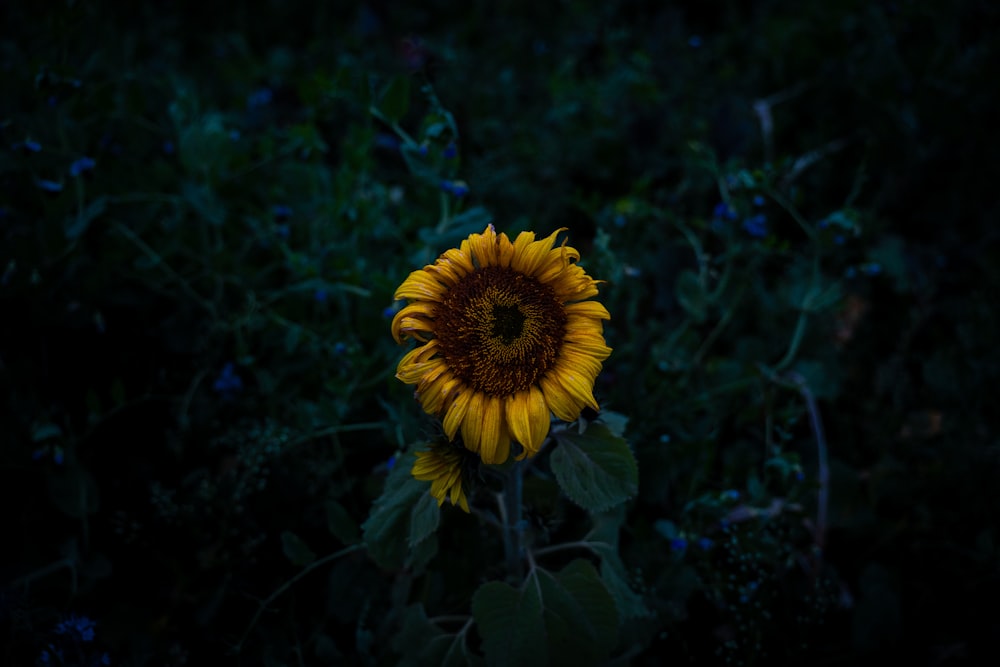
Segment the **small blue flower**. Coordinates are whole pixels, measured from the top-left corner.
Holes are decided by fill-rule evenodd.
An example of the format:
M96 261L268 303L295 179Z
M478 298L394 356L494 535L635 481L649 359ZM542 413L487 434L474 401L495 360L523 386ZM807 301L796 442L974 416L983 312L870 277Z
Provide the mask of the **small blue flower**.
M670 549L677 551L683 551L687 548L688 544L687 540L683 538L674 538L670 540Z
M241 378L236 374L233 363L229 362L223 368L213 385L213 389L222 396L227 399L231 398L243 388L243 383Z
M755 206L759 207L763 206L766 202L765 198L761 195L758 194L753 197L752 201Z
M290 206L282 204L272 206L272 215L278 220L284 220L289 218L293 215L293 211Z
M238 141L241 137L241 133L238 129L234 129L229 132L229 136L230 140L234 142Z
M84 642L89 642L94 640L95 635L94 628L97 623L85 616L78 616L71 614L66 620L62 621L55 626L55 630L56 634L75 637Z
M704 537L700 537L697 543L702 550L707 551L713 546L713 542L710 538Z
M397 461L397 455L393 455L389 457L386 463L386 467L388 471L392 471Z
M739 500L740 496L740 491L733 489L724 492L723 495L726 498L734 501Z
M270 104L273 98L273 94L272 90L266 87L262 87L252 92L247 98L247 107L252 109L262 107Z
M455 142L450 142L445 148L442 153L443 157L447 159L451 159L457 156L457 147Z
M462 181L452 181L442 180L440 183L441 190L449 193L456 197L460 198L466 195L469 190L468 186Z
M26 139L22 144L25 149L31 152L39 152L41 149L41 145L37 141L30 139Z
M766 218L763 214L757 214L744 220L742 224L744 230L751 236L757 238L762 238L767 235Z
M173 142L169 140L165 140L162 145L162 149L165 154L169 155L173 155L175 152L175 147Z
M692 35L688 40L688 45L692 48L698 48L702 46L703 42L702 38L698 35Z
M400 307L400 302L396 302L382 310L382 314L383 318L389 319L393 318L398 311Z
M720 202L713 208L713 218L720 220L734 220L737 216L736 211L724 202Z
M619 228L621 228L625 226L627 222L627 218L621 214L616 214L613 220L614 225Z
M61 192L63 188L63 183L45 179L36 179L36 185L41 189L48 192Z
M845 237L839 234L834 236L833 240L836 245L843 245L846 241Z
M334 354L338 355L342 355L346 353L348 348L346 344L342 342L337 342L334 346L333 350Z
M69 172L72 177L77 177L84 172L94 169L96 167L96 163L91 157L84 156L74 161L70 166Z
M314 291L314 300L320 303L326 302L328 295L327 291L321 288Z

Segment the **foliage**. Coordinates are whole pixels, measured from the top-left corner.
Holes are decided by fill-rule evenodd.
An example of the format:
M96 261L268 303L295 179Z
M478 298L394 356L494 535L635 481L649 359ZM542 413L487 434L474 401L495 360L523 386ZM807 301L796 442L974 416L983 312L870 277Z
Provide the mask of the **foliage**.
M983 3L769 1L751 4L576 3L430 4L256 3L215 10L185 2L118 8L106 3L4 4L0 45L0 467L5 549L0 561L0 662L7 664L633 664L689 663L844 665L911 658L943 664L974 664L1000 628L995 615L980 613L1000 590L994 485L998 462L991 388L999 381L996 204L990 197L996 142L997 11ZM611 356L595 390L603 411L561 427L523 473L522 519L510 520L502 476L483 472L471 493L472 515L436 503L409 473L414 447L442 436L393 374L401 352L389 334L393 291L405 276L491 221L501 231L568 229L589 274L601 278ZM513 534L522 547L512 563L503 553Z

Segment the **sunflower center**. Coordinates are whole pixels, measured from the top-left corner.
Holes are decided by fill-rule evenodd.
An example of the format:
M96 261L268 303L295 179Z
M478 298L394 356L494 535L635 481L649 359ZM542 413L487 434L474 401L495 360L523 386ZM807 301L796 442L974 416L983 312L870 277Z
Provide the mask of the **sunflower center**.
M522 335L526 318L518 305L507 306L498 304L493 306L493 321L492 336L501 339L504 344L509 345Z
M555 362L565 333L566 313L550 287L513 269L496 266L486 266L474 271L449 290L436 313L435 332L442 355L452 372L475 391L494 396L506 396L531 387Z

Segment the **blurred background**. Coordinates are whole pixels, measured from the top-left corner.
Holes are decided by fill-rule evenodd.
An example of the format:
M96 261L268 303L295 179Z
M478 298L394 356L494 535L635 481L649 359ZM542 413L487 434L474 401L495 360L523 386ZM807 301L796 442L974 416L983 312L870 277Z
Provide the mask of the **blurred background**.
M0 541L0 662L12 665L359 665L430 664L401 610L419 601L431 616L465 614L477 585L496 576L502 558L476 517L444 507L434 553L400 568L384 568L359 548L327 562L322 559L356 543L398 455L431 430L410 389L393 378L401 350L389 335L394 289L408 274L492 221L500 232L567 230L612 315L605 334L614 351L597 383L597 399L621 426L639 464L639 489L619 519L622 630L611 663L855 665L893 660L930 665L984 664L999 631L1000 549L995 387L1000 379L998 350L997 44L1000 10L988 2L535 2L317 3L73 2L0 4ZM526 494L533 530L555 539L579 539L585 517L542 477ZM457 663L482 660L475 631Z

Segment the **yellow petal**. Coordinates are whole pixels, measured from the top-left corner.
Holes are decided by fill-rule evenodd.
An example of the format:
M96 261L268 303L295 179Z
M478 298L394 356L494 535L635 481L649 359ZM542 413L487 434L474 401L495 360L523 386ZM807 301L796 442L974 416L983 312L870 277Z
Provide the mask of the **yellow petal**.
M439 377L427 382L421 382L417 389L416 394L423 408L428 414L435 415L439 414L444 406L445 400L459 381L449 372L444 372Z
M426 342L430 339L425 335L433 332L433 322L422 317L413 317L407 314L400 316L401 310L393 320L391 328L393 336L397 343L401 344L404 338L408 337L422 342Z
M462 436L465 447L471 451L479 453L481 442L481 435L483 427L483 414L485 406L486 396L480 392L474 391L469 391L470 395L469 404L465 417L462 422L461 428Z
M568 422L574 421L579 417L580 408L567 391L550 373L540 379L539 383L547 406L558 419Z
M506 442L501 442L502 419L501 400L498 396L487 396L483 404L482 419L482 429L480 433L480 455L484 463L494 465L504 463L509 455L509 434L506 438ZM507 446L501 448L502 444Z
M558 358L553 370L559 373L564 371L571 374L577 372L583 375L593 378L597 376L601 370L602 366L599 360L592 356L575 350L570 345L563 345L562 349L560 349Z
M589 334L581 334L575 332L565 335L560 354L566 353L586 356L594 359L601 362L610 356L612 349L606 346L603 338Z
M409 275L395 292L394 299L406 299L440 301L443 297L447 290L446 286L441 284L433 275L422 269L410 273Z
M610 315L606 308L601 303L594 301L587 301L583 302L575 303L565 305L564 308L568 316L577 315L601 319L610 319Z
M471 234L468 239L473 257L480 267L496 265L498 261L497 250L497 239L494 227L490 223L482 234Z
M543 265L550 252L555 241L556 236L567 228L560 228L555 231L544 239L531 243L519 253L515 257L512 263L512 267L525 274L531 276L535 276Z
M507 423L513 436L525 449L520 458L538 453L545 438L548 433L550 424L550 412L541 390L537 387L533 386L527 390L510 397L507 401L506 409Z
M457 271L461 271L467 274L472 272L475 268L469 255L458 249L453 248L446 251L438 258L437 263L451 266Z
M436 378L442 372L447 369L447 365L443 359L435 359L427 362L402 365L402 361L397 369L396 378L407 384L416 384L426 379Z
M497 250L498 260L498 265L505 268L509 267L515 250L514 246L505 233L501 233L498 237L498 246Z
M459 392L449 407L442 423L445 432L449 439L453 440L467 413L471 398L474 392L467 387Z
M553 369L548 375L557 381L576 404L591 407L594 411L599 411L599 407L592 393L594 375L588 376L586 372L574 369Z

